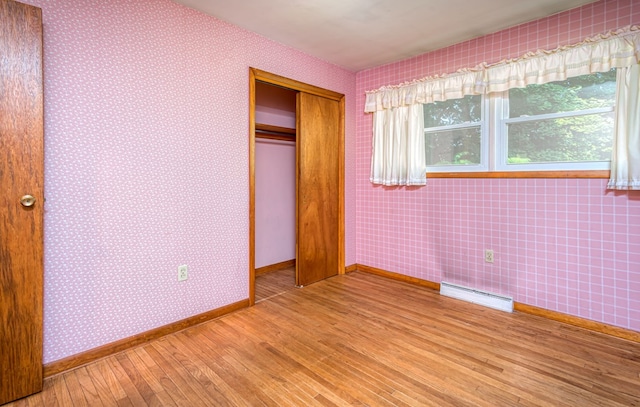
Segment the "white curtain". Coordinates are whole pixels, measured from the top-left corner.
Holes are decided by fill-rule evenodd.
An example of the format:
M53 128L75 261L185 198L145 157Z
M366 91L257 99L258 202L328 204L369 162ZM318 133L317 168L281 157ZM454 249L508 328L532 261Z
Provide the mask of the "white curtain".
M372 147L371 172L370 181L375 184L388 185L403 185L407 186L418 185L426 185L426 160L423 106L418 104L374 112L374 119Z
M629 67L617 69L616 115L614 129L614 141L611 168L611 174L607 189L640 190L640 66L636 64Z
M631 26L587 39L580 43L561 47L551 51L541 50L527 54L519 58L490 65L483 63L474 68L460 70L454 74L433 76L394 86L385 86L375 90L366 92L365 112L374 112L374 138L371 174L371 182L389 185L424 185L426 181L417 176L418 168L426 163L426 156L417 157L418 151L413 149L414 141L405 141L411 144L406 150L402 145L401 128L421 139L424 151L424 133L411 124L398 121L402 117L413 117L407 113L414 107L419 111L422 124L422 104L495 92L502 92L512 88L520 88L532 84L542 84L582 75L608 71L615 67L618 71L618 86L616 108L614 151L611 164L611 179L607 188L616 189L640 189L640 150L638 88L638 64L640 60L640 26ZM408 164L398 162L404 158L402 154L407 154Z

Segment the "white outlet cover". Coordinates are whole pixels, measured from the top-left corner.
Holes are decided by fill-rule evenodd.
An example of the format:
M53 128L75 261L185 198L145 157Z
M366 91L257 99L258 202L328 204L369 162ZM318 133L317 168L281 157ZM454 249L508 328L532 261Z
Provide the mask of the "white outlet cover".
M178 266L178 281L184 281L188 279L188 269L187 265L180 265L182 266Z
M485 262L492 263L494 262L494 254L493 250L489 249L486 249L485 252Z

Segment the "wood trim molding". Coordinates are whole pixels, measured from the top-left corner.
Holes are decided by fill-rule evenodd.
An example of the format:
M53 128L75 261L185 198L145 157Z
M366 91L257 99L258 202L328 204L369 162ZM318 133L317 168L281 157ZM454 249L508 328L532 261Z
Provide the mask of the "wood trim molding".
M432 178L573 178L596 179L610 179L610 170L593 170L591 171L501 171L479 172L427 172L427 179Z
M338 176L338 262L338 274L341 275L345 273L345 99L344 95L340 95L339 104L340 115L339 122L339 148L338 155L339 159L338 168L339 175Z
M640 332L638 332L582 318L530 305L514 302L514 310L524 313L530 314L557 321L582 328L612 336L621 338L640 343Z
M357 264L351 264L353 265L346 266L345 269L345 274L357 271Z
M256 128L255 117L256 97L255 95L256 81L254 70L250 68L249 71L249 215L249 251L248 256L249 278L249 306L255 305L255 158Z
M43 368L45 378L77 368L86 364L148 342L222 316L249 306L249 299L240 301L169 324L126 338L74 355L52 362L45 364Z
M600 333L640 343L640 332L614 326L558 312L521 303L514 302L514 310L520 312L538 316L578 327ZM395 273L372 267L359 264L355 264L356 270L385 277L396 280L433 289L439 291L440 284L426 280Z
M399 281L406 282L411 284L420 286L439 291L440 289L440 284L426 280L408 276L401 274L384 270L377 268L363 265L359 264L356 264L356 270L388 278Z
M268 83L294 90L300 91L311 94L331 99L339 102L345 95L339 93L304 83L254 68L250 68L251 73L257 81Z
M284 269L292 267L295 267L296 260L294 259L289 260L273 264L261 267L255 269L255 275L257 276Z

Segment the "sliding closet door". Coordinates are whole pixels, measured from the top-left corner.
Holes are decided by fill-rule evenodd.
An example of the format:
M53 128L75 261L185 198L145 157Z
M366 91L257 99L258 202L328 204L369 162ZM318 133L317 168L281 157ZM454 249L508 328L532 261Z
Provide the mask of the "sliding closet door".
M42 45L41 9L9 0L0 0L0 285L0 404L29 395L42 389L43 241L43 126Z
M340 244L340 165L341 103L335 100L300 92L297 99L297 218L296 285L304 286L337 274L339 270Z

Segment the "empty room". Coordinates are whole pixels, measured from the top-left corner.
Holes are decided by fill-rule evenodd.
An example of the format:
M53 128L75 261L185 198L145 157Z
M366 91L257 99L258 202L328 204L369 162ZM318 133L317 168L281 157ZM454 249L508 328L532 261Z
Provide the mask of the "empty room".
M311 1L291 0L0 0L0 406L9 406L640 406L640 2L633 0L446 1L442 0Z

